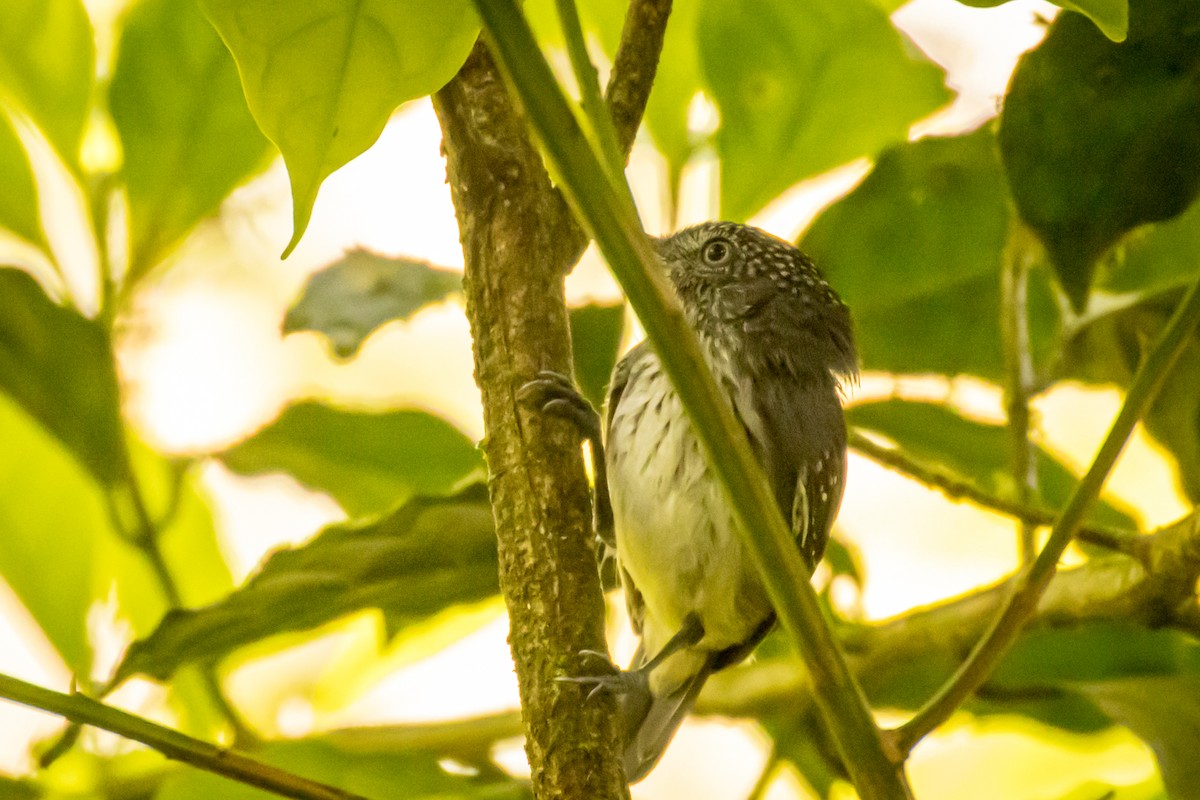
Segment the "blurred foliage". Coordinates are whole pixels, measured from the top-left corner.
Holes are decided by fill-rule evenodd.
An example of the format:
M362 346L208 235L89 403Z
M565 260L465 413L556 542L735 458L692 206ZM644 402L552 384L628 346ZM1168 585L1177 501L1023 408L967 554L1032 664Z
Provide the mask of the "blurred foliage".
M152 634L133 644L117 671L116 681L141 672L164 681L185 663L214 662L237 648L283 632L312 629L364 608L379 608L391 633L427 618L452 605L491 597L497 593L497 561L491 512L484 487L480 483L451 498L414 498L375 520L329 526L303 546L272 553L246 583L214 604L192 609L176 609L167 614Z
M409 259L388 257L357 248L310 277L302 295L288 311L283 323L283 333L314 331L325 335L338 358L348 359L356 355L365 340L378 328L390 321L408 319L419 310L461 290L461 274Z
M404 407L364 411L305 400L214 457L240 474L283 473L335 499L350 517L295 547L270 554L241 586L234 587L194 458L171 461L130 435L113 342L135 296L171 266L173 251L278 149L291 176L296 244L323 179L372 144L397 105L440 87L462 63L479 27L467 0L301 4L221 0L136 2L118 24L114 64L97 64L93 28L81 0L5 0L0 15L0 229L40 252L40 264L0 269L0 573L71 670L86 683L98 661L88 619L103 603L136 637L115 675L166 680L183 721L211 714L201 675L260 646L292 644L361 609L378 609L389 635L420 635L433 617L496 595L496 559L481 456L472 441L434 411ZM650 140L666 159L672 207L684 168L701 152L718 159L722 215L746 219L801 181L864 156L874 162L869 176L821 214L800 239L854 311L865 370L898 375L966 376L1008 385L1000 274L1017 268L1028 284L1020 312L1035 395L1069 380L1127 387L1144 351L1200 269L1200 5L1162 0L1064 0L1045 40L1022 58L998 118L962 135L906 140L910 127L950 100L943 74L890 23L893 0L702 2L677 7L645 122ZM1197 643L1189 633L1129 623L1042 625L1027 633L967 710L976 714L1016 714L1081 734L1122 725L1146 742L1158 758L1162 781L1110 788L1084 775L1070 798L1200 797L1192 750L1200 730ZM374 330L457 293L462 276L405 258L355 251L314 275L282 324L283 332L316 331L342 360L354 358ZM312 739L264 744L264 759L371 797L526 797L529 790L481 753L462 776L438 765L455 748L355 752ZM886 440L913 462L945 472L997 498L1017 499L1009 427L966 418L950 404L889 399L854 407L851 423ZM259 792L140 753L115 755L80 746L37 776L0 782L1 797L79 797L172 799L252 796ZM98 301L77 290L61 248L50 248L34 139L60 160L92 213L103 281ZM1200 496L1200 342L1195 342L1145 422L1147 430L1177 459L1177 478L1193 498ZM746 706L775 742L775 753L825 798L838 792L842 768L810 706ZM877 706L911 710L927 698L963 657L960 642L883 662L863 682ZM571 310L577 382L597 404L624 336L625 308L617 304ZM1077 474L1047 450L1036 449L1037 505L1061 507ZM625 4L582 0L581 13L600 51L615 53ZM827 556L834 576L869 583L854 549L837 541ZM114 136L121 164L95 167L81 157L85 137ZM529 11L546 48L558 42L552 3L530 0ZM1130 511L1104 503L1094 519L1135 530ZM871 642L871 627L838 617L838 631L853 643ZM688 122L702 96L720 120L708 131ZM785 649L769 637L756 669L782 661Z
M295 247L308 224L321 182L376 141L397 105L440 88L462 65L480 29L469 0L366 0L354 3L281 4L270 0L198 0L236 60L249 107L261 129L280 150L292 181L294 232L284 254Z
M411 410L376 413L344 410L308 401L288 407L279 418L244 441L217 455L226 466L241 474L288 473L312 489L328 492L352 515L364 515L381 512L416 493L447 495L469 478L482 476L483 459L470 440L449 423L429 413Z

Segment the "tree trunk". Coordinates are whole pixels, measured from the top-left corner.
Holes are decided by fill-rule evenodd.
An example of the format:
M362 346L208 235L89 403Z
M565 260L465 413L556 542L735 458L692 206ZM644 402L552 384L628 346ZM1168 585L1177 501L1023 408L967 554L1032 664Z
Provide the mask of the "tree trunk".
M593 548L588 491L577 430L570 424L516 399L518 389L541 369L571 374L571 350L562 279L579 253L578 234L552 184L482 40L456 77L433 98L443 131L449 178L464 250L467 311L473 335L476 377L483 399L490 494L496 520L502 589L510 617L510 641L520 688L527 751L537 798L627 798L626 780L617 756L613 701L603 693L587 700L582 689L554 678L581 672L580 650L605 650L603 600Z

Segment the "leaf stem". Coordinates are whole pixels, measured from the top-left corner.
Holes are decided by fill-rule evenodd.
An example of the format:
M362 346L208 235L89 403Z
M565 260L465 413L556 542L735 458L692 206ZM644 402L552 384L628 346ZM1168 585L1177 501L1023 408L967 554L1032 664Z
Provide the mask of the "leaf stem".
M1014 212L1002 258L1000 323L1006 374L1005 397L1008 429L1010 436L1012 474L1017 490L1017 500L1027 506L1038 494L1036 446L1030 437L1031 423L1029 403L1036 381L1030 343L1028 321L1028 279L1031 249L1028 232L1016 217ZM1022 519L1019 523L1019 553L1021 564L1031 563L1036 557L1036 525Z
M598 244L642 322L693 423L711 466L731 501L738 527L782 622L805 661L813 678L817 701L863 800L912 797L901 769L885 754L880 732L824 618L804 564L746 438L727 401L720 394L697 341L663 275L626 191L617 188L589 146L515 0L474 0L493 49L513 91L518 94L548 158L559 175L567 198Z
M983 683L1016 639L1025 624L1036 612L1039 600L1057 570L1058 561L1093 505L1135 426L1150 407L1200 322L1200 282L1199 278L1189 290L1134 377L1123 405L1091 465L1053 527L1048 540L1036 559L1017 575L1007 603L956 673L916 715L901 727L888 732L897 755L904 758L916 743L940 724Z
M302 800L364 800L360 796L301 777L221 747L202 741L78 694L65 694L31 684L0 673L0 697L8 700L62 716L71 721L103 729L148 746L169 758L286 797Z

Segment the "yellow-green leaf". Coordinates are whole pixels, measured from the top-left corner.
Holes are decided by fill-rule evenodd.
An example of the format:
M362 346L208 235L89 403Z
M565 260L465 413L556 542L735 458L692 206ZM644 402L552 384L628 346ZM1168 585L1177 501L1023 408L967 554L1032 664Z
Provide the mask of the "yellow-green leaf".
M148 0L135 7L126 19L109 96L109 105L125 151L123 174L128 192L130 215L130 278L140 277L203 217L215 211L228 193L266 160L271 147L257 127L246 106L234 62L215 32L192 3L173 0Z
M308 223L320 184L331 173L373 145L397 105L439 89L464 62L480 26L467 0L314 0L302 3L280 3L273 0L201 0L202 6L236 60L249 106L262 131L279 147L287 166L292 186L294 231L284 256L296 246Z
M67 165L78 172L80 143L88 112L95 68L94 36L89 19L81 0L3 0L0 4L0 97L7 96L38 125Z

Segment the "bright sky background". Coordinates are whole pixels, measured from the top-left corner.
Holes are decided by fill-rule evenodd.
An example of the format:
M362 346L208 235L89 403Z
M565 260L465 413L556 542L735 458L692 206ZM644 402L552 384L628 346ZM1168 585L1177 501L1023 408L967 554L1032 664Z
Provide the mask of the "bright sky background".
M407 325L392 324L372 337L353 363L333 364L313 334L279 338L280 319L310 273L355 245L461 268L462 254L439 149L440 132L428 102L415 102L398 113L373 149L326 181L302 245L285 263L277 257L290 234L291 208L282 164L234 194L220 219L207 223L184 247L169 275L141 297L121 354L130 413L145 437L165 451L196 453L219 448L267 422L289 401L310 396L374 407L407 404L435 409L479 438L482 426L466 321L458 303L427 310ZM355 683L343 678L375 658L374 628L365 617L351 620L315 643L239 667L228 680L229 691L253 723L291 735L345 724L435 719L516 707L516 690L499 607L480 609L477 632L433 658L414 661L402 643ZM885 617L1000 577L1016 563L1013 523L957 504L854 456L840 526L861 548L869 578L862 609L869 618ZM922 800L1027 796L1032 785L1051 798L1072 788L1080 771L1099 780L1132 781L1149 773L1147 750L1128 735L1114 732L1100 749L1057 734L1052 742L1030 723L972 722L965 716L920 747L910 770ZM1038 0L1017 0L994 10L975 10L951 0L915 0L893 17L922 49L947 69L960 98L949 112L919 125L914 134L951 133L993 115L1018 54L1037 43L1056 8ZM204 480L216 503L226 554L240 579L272 548L302 540L343 514L331 499L305 491L283 476L243 478L209 463ZM659 769L633 793L638 799L739 797L751 788L766 740L750 725L689 721ZM1086 464L1117 408L1116 392L1064 389L1039 402L1036 411L1049 444L1076 464ZM68 673L11 592L0 582L0 671L65 690ZM1160 456L1140 433L1109 486L1153 524L1170 521L1185 510ZM779 235L792 239L823 204L861 179L866 166L856 164L827 179L797 187L753 221ZM0 703L0 772L26 770L26 742L60 726L59 720ZM637 147L630 172L648 229L660 233L663 166L651 148ZM897 388L905 394L949 395L977 416L1000 417L1001 399L995 388L960 380L952 385L917 381ZM681 222L699 222L713 214L712 168L701 163L687 174ZM619 292L591 251L567 284L572 300L614 298ZM156 713L159 691L135 681L115 698L138 713ZM613 626L618 655L628 656L634 645L618 619ZM100 608L93 619L99 640L113 641L113 628ZM858 394L892 391L891 381L867 378ZM69 216L70 196L58 194L45 202ZM796 797L794 781L784 780L770 796ZM517 769L523 757L514 745L504 758ZM709 113L700 102L697 124ZM712 770L723 759L731 769Z

